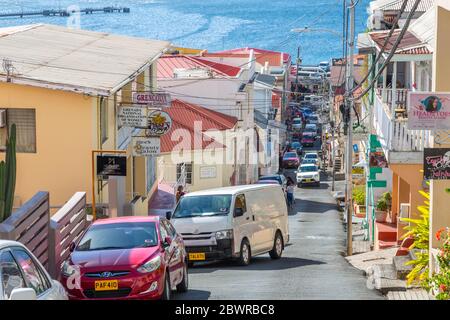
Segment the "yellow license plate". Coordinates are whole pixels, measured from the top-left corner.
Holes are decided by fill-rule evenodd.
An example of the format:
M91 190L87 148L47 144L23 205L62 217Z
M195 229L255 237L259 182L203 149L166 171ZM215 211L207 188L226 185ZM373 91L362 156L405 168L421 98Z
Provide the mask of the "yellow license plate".
M95 281L95 291L107 291L118 290L118 280L98 280L100 281Z
M205 253L189 253L189 260L205 260Z

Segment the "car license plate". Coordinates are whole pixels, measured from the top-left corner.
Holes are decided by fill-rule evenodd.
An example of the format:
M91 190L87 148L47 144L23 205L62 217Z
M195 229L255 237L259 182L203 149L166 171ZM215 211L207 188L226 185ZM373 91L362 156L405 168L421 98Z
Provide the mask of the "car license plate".
M205 260L205 253L189 253L189 260Z
M312 179L306 179L306 182L312 182Z
M98 280L100 281L95 281L95 291L107 291L118 290L118 280Z

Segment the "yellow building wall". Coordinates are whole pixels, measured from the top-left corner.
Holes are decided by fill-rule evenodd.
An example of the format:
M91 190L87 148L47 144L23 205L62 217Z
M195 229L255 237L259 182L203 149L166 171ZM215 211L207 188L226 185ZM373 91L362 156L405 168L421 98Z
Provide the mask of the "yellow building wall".
M412 218L419 218L420 214L416 207L423 204L424 198L418 192L423 189L422 181L423 182L422 164L389 164L389 168L399 177L399 197L398 206L401 203L409 202L411 207L410 216Z
M450 6L448 1L439 0L437 8L436 19L435 48L433 58L433 91L440 92L450 92L450 43L449 39L450 29ZM450 210L448 204L450 200L450 194L445 191L450 188L450 180L436 180L431 183L430 193L431 192L431 208L430 223L430 241L433 248L441 246L434 236L435 232L441 228L446 227L450 227ZM450 142L445 145L436 145L433 147L450 147Z
M8 83L0 83L0 108L34 108L36 112L36 153L17 153L17 170L16 195L18 199L17 205L21 205L33 196L36 192L41 190L50 192L50 201L52 206L62 206L76 191L88 191L87 198L91 202L91 150L95 145L97 137L96 116L97 99L79 94ZM5 153L0 153L0 159L4 159Z

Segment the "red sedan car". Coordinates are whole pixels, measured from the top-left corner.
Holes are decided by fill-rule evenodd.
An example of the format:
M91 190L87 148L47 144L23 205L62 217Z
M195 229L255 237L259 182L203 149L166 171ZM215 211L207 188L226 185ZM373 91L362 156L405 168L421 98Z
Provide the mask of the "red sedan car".
M284 154L282 161L282 166L287 169L290 168L297 168L300 164L300 160L298 156L296 151L289 151Z
M313 146L315 142L315 135L312 133L308 132L304 132L302 137L301 142L302 146Z
M72 243L70 257L63 265L61 272L61 280L67 291L70 299L157 299L170 300L173 288L182 293L188 290L188 279L187 256L182 238L167 219L156 216L150 217L126 217L98 220L93 223L77 243Z

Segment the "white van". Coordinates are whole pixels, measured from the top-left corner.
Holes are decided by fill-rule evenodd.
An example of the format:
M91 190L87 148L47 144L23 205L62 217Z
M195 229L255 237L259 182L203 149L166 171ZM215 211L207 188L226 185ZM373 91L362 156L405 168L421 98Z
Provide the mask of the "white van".
M231 259L237 259L241 265L249 265L251 257L269 252L272 259L280 258L286 244L289 240L288 221L288 211L285 196L280 185L266 185L245 185L220 188L188 193L181 198L170 218L177 232L182 235L190 263L208 260Z

